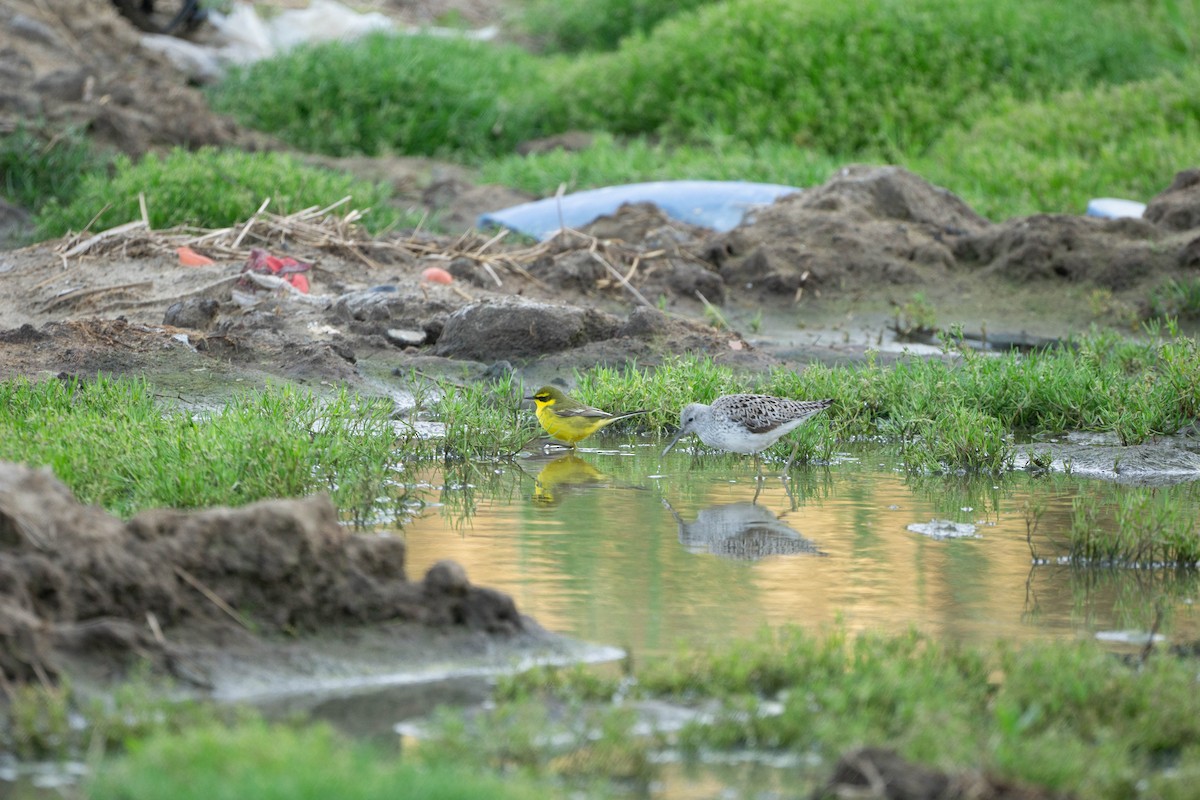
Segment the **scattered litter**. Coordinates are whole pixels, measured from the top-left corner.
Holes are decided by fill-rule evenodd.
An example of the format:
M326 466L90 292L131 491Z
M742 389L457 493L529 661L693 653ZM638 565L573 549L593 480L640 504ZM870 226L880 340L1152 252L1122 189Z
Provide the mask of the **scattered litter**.
M1151 640L1156 643L1166 641L1166 636L1159 634L1152 635L1147 632L1132 630L1116 630L1114 631L1097 631L1094 635L1097 640L1105 642L1135 645L1147 645Z
M184 266L197 267L214 265L215 263L213 259L198 253L189 247L185 246L175 248L179 258L179 262Z
M1143 203L1130 200L1115 198L1097 198L1088 202L1087 211L1088 216L1113 219L1120 218L1141 218L1147 206Z
M401 347L414 346L419 346L425 343L427 336L427 332L420 330L388 329L386 332L386 338L392 343Z
M404 35L418 34L465 38L484 41L495 39L500 31L494 26L472 31L436 27L400 26L381 12L358 12L334 0L313 0L307 8L286 9L266 19L260 16L254 5L242 2L233 3L227 14L209 7L206 19L216 31L217 46L202 45L178 37L158 34L144 34L141 38L142 46L163 56L192 79L203 82L216 82L230 65L243 66L281 54L303 44L333 41L351 41L376 32Z
M586 226L601 216L614 213L625 203L651 202L675 220L726 232L740 224L747 213L757 207L771 204L778 198L803 191L793 186L735 181L660 181L608 187L540 200L481 215L477 223L479 227L502 226L543 241L550 238L563 227L576 229Z
M453 276L446 270L439 267L427 267L421 274L422 279L432 283L449 284L453 282Z
M335 337L341 335L341 331L335 327L327 324L316 322L310 322L307 327L310 332L318 336Z
M312 265L306 262L301 262L291 257L280 257L274 256L259 248L253 248L242 270L250 278L251 274L275 276L287 282L304 294L309 293L309 283L307 277L301 273L311 270ZM261 282L244 281L240 284L244 287L251 286L255 283L262 286Z
M976 525L969 523L958 523L948 520L935 520L925 523L913 523L908 525L907 529L938 540L962 538L982 538L976 531Z

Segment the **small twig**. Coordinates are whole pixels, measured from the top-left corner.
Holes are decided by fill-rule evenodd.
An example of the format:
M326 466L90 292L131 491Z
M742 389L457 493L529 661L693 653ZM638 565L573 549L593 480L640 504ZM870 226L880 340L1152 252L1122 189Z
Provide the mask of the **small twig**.
M631 267L628 273L627 272L623 280L628 283L635 274L641 261L642 255L638 255L633 258L633 261Z
M251 272L247 272L242 275L262 287L273 290L281 290L287 293L295 299L314 305L324 306L330 302L329 297L308 294L301 291L287 280L272 275L268 275Z
M589 250L590 255L607 269L611 275L615 278L644 305L649 308L654 307L633 285L629 283L619 271L592 249Z
M732 330L731 326L718 309L697 289L695 293L707 310L715 316L722 327L728 330Z
M154 282L148 281L139 282L82 290L83 289L71 291L57 297L46 303L40 310L44 313L65 304L77 302L84 299L92 299L105 294L127 290L152 287Z
M148 232L151 230L151 226L148 213L148 209L144 192L139 192L138 198L139 200L139 206L141 214L141 218Z
M233 249L237 249L241 243L243 239L248 233L260 214L264 212L270 202L269 196L262 203L258 209L245 223L241 231L232 244Z
M238 612L195 577L181 567L175 566L174 571L177 575L191 585L211 602L247 630L251 630L251 626Z
M65 258L69 258L84 253L101 241L146 228L146 223L142 220L135 220L106 230L92 236L69 249L63 254Z
M565 224L563 211L561 202L565 192L566 186L566 182L559 184L555 194L555 198L559 222L559 229L556 235L566 232L567 228Z
M165 645L165 639L155 614L150 611L146 612L147 623L156 641L160 645Z

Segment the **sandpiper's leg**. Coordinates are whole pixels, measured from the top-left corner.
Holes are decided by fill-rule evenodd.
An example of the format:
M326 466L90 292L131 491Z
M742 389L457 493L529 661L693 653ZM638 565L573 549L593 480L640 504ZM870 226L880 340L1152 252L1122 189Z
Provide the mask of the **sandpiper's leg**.
M786 479L790 472L793 463L798 451L800 443L800 439L796 438L792 451L786 463L784 471L784 478Z
M757 502L762 489L763 483L760 479L759 481L756 481L756 490L754 495L752 499L752 504Z

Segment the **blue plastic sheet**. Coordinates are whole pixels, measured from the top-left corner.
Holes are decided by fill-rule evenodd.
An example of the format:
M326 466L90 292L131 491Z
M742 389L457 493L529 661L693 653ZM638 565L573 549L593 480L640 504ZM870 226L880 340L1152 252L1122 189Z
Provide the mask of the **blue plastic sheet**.
M478 227L502 226L541 240L549 239L560 227L579 228L589 224L601 216L614 213L624 203L651 202L673 219L723 232L736 227L753 207L771 203L779 197L799 192L799 188L782 185L733 181L660 181L608 187L540 200L481 215L477 220Z

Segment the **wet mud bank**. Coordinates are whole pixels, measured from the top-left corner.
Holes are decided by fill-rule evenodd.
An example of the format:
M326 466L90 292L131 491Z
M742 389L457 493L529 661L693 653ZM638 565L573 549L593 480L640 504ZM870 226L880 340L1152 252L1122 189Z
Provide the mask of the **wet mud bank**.
M199 511L151 510L124 521L97 508L81 505L50 471L0 461L0 674L6 685L33 681L52 682L64 674L102 684L121 679L143 662L185 686L227 694L251 694L256 680L262 690L290 676L332 674L350 658L353 642L368 643L355 658L398 672L407 658L413 669L509 642L515 651L553 638L520 614L508 595L472 584L459 564L439 561L419 581L406 578L404 542L394 538L355 534L340 525L327 496L260 502L240 508L216 508ZM319 631L329 640L323 665L311 651L301 656Z

